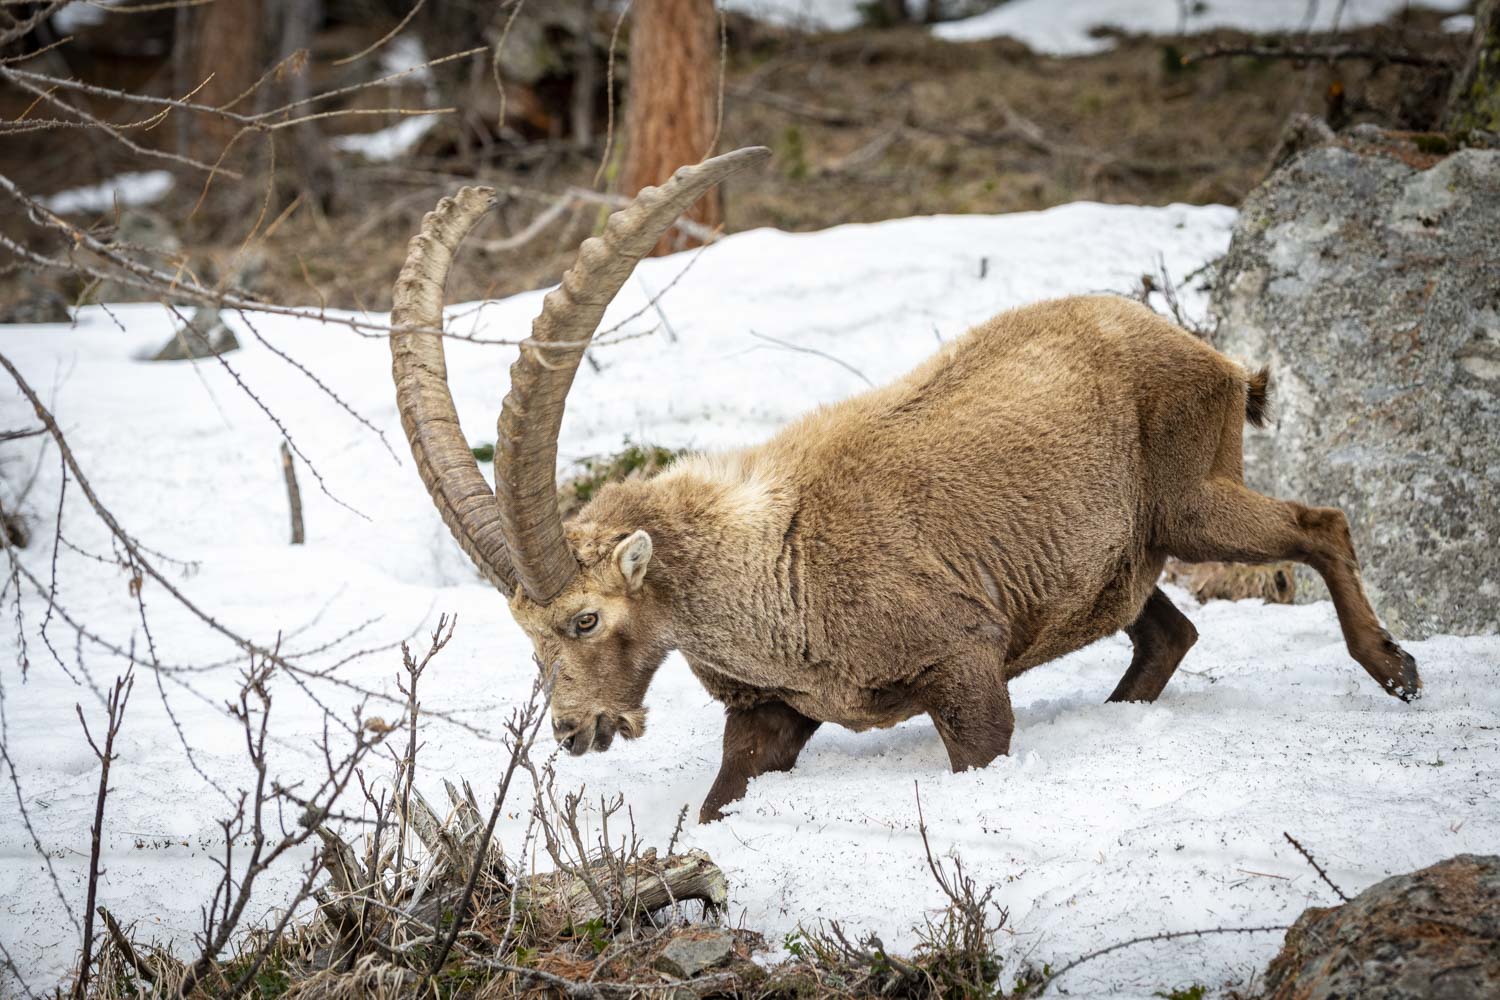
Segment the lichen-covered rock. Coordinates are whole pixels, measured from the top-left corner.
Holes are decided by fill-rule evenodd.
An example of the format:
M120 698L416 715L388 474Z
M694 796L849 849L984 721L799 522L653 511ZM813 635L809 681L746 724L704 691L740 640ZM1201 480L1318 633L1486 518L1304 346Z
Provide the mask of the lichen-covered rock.
M1283 950L1271 961L1266 974L1264 1000L1492 1000L1500 995L1500 856L1460 855L1420 871L1387 879L1339 907L1307 909L1288 932Z
M1466 150L1441 158L1367 134L1299 153L1247 198L1215 291L1216 347L1255 366L1270 364L1275 395L1271 425L1266 431L1246 430L1246 479L1255 488L1273 495L1342 508L1349 517L1373 603L1397 633L1419 638L1438 632L1469 634L1500 630L1500 151ZM1327 596L1319 580L1298 569L1299 600Z

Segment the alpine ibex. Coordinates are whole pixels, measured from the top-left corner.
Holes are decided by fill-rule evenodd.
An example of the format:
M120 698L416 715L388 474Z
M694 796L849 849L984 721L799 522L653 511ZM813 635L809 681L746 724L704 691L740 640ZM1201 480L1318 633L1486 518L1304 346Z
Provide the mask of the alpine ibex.
M710 694L726 706L722 767L700 813L711 821L762 772L789 769L819 724L883 728L925 712L933 720L955 770L983 766L1008 750L1014 723L1006 683L1023 672L1123 628L1135 653L1111 701L1154 701L1196 638L1196 630L1156 585L1165 560L1302 561L1328 583L1349 652L1386 691L1408 701L1421 690L1415 663L1382 628L1365 595L1345 518L1341 511L1263 497L1242 484L1241 423L1262 421L1268 383L1138 303L1109 296L1076 297L1013 309L980 325L896 382L806 415L758 448L686 458L653 479L608 485L566 525L558 514L555 480L556 444L567 391L603 313L638 261L686 208L727 174L770 155L750 147L681 169L662 188L647 188L580 249L578 261L546 299L516 362L499 419L493 492L482 476L460 430L447 384L441 330L444 280L460 240L493 203L493 191L467 187L426 217L395 287L392 350L399 411L422 478L457 541L509 601L544 670L551 672L554 735L575 755L644 733L647 686L668 652L678 649Z

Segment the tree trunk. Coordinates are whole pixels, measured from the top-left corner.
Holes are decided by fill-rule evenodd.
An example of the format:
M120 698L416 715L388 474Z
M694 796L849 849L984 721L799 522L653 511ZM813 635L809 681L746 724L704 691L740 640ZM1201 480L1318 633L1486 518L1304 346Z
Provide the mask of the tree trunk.
M716 18L713 0L636 0L632 13L626 123L626 148L621 183L623 192L632 196L645 186L664 183L679 166L696 163L711 151L716 121L717 67ZM716 188L685 214L693 220L711 228L722 222L721 198ZM693 244L673 230L652 251L656 256Z
M195 102L218 107L235 100L251 87L264 67L261 61L264 26L261 0L228 0L198 7L194 10L192 40L192 85L208 82L192 96ZM198 158L213 163L240 128L236 124L206 114L194 122L189 140ZM234 110L245 112L245 105L237 105Z
M576 64L571 103L571 134L574 150L587 153L594 140L593 122L596 92L599 79L599 65L594 53L592 31L594 16L594 0L578 0L578 26L574 47Z
M334 210L335 174L328 145L317 122L302 122L283 132L277 151L281 163L290 163L290 172L302 194L311 199L324 213ZM279 0L280 28L277 59L282 60L311 49L313 35L322 19L322 0ZM310 60L303 59L286 73L280 103L304 102L312 95ZM307 114L313 109L304 105L289 112L294 117Z
M1476 129L1491 132L1500 132L1500 0L1481 0L1475 16L1475 26L1469 53L1455 78L1443 122L1444 131L1465 132Z

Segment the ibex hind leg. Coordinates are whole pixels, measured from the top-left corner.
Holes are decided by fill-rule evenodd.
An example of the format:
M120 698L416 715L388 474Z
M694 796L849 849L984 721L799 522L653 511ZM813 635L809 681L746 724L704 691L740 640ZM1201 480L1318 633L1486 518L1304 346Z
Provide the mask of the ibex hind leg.
M1317 571L1327 584L1349 652L1388 693L1408 701L1419 695L1421 684L1414 659L1396 644L1380 623L1366 596L1346 518L1335 508L1319 508L1262 496L1232 478L1216 478L1202 483L1192 495L1185 497L1181 515L1168 542L1171 554L1188 561L1222 561L1256 563L1288 559L1302 562Z
M1179 611L1168 597L1158 588L1152 591L1137 619L1125 631L1132 641L1134 648L1132 663L1109 698L1110 702L1152 702L1158 698L1185 655L1198 639L1198 633L1188 618Z

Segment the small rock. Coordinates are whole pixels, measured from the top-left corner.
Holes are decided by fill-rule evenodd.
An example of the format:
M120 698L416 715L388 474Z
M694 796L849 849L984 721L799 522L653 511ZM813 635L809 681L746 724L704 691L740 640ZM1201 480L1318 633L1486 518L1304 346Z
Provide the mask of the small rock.
M211 357L235 350L240 346L233 332L224 324L219 309L211 307L201 307L194 310L189 317L187 324L175 330L173 336L148 360L157 361L173 361Z
M56 290L38 285L26 285L15 300L0 306L0 324L35 324L70 323L72 319L67 299Z
M1283 948L1267 967L1265 1000L1332 1000L1357 997L1384 1000L1483 1000L1500 996L1500 856L1460 855L1420 871L1387 879L1342 906L1307 909L1288 932Z
M729 961L734 955L734 939L732 934L726 931L688 931L675 937L665 946L652 967L679 979L689 979L703 971Z

